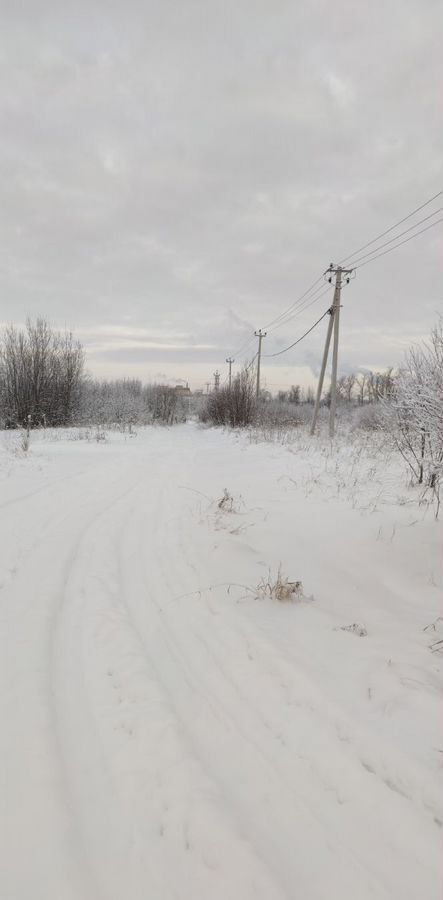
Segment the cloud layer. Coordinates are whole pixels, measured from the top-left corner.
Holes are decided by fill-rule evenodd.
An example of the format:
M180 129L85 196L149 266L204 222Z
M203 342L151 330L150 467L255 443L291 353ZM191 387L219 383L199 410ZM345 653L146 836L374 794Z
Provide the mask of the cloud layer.
M441 66L439 44L443 21L442 5L432 0L396 0L366 4L274 1L198 2L55 3L38 1L2 14L0 104L2 134L0 223L2 319L19 321L39 313L76 329L87 345L89 368L103 375L139 374L149 381L159 370L200 383L258 328L290 304L331 262L368 240L442 187ZM405 345L426 335L441 308L442 226L362 270L345 294L342 321L342 368L397 363ZM298 380L317 367L323 335L320 328L295 351L264 370L270 383ZM323 300L265 340L269 353L293 341L321 313Z

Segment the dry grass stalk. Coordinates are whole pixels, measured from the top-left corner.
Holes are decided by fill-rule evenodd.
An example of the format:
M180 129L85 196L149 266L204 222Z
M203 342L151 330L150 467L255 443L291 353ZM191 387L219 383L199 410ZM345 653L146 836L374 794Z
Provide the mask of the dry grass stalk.
M287 577L283 575L280 564L275 580L273 579L269 569L267 578L263 577L256 589L256 596L261 599L269 598L281 602L290 602L298 598L303 598L303 587L301 581L290 581Z

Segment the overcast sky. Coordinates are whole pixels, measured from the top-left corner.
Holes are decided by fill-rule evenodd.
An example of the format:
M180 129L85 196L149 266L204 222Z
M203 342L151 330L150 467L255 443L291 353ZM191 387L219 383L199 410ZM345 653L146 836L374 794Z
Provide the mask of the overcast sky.
M225 358L296 299L332 261L342 258L443 188L443 53L443 5L441 0L372 0L368 3L282 0L149 0L7 3L1 0L0 320L20 322L39 314L75 330L87 346L89 370L100 376L138 375L145 380L188 379L196 388L210 379L216 367L225 375ZM405 346L426 336L442 309L442 224L363 269L343 294L340 369L384 366L399 362ZM299 346L263 370L270 389L297 382L308 383L318 370L326 322ZM282 348L306 330L328 305L324 297L263 342L268 353ZM443 205L442 196L418 218Z

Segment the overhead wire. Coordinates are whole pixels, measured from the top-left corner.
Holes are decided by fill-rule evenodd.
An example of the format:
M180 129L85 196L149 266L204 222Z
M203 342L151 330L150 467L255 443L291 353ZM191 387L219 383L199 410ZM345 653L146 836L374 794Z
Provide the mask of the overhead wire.
M264 326L264 330L270 328L273 324L278 322L274 330L275 330L290 321L298 311L302 312L306 308L312 304L309 302L302 305L299 310L297 308L298 304L302 304L303 300L313 301L319 299L322 295L313 297L321 290L321 284L312 295L312 292L319 282L324 280L322 274L306 291L283 312L273 320ZM235 358L245 351L254 340L256 334L253 334L236 352L232 354Z
M437 215L438 213L443 212L443 207L440 207L434 212L425 217L387 241L350 263L352 268L356 268L358 263L387 246L393 243L406 234L415 229L420 225Z
M258 351L254 356L252 360L245 366L245 371L247 371L252 367L256 360L258 356Z
M443 190L440 190L439 192L419 206L400 220L395 223L383 232L340 260L339 265L341 265L385 236L431 203L436 199L443 194Z
M263 358L272 358L281 355L285 353L291 349L303 340L322 320L331 311L332 307L330 306L314 324L302 335L295 341L287 347L282 350L272 354L263 354ZM331 285L328 285L328 287L321 296L326 296L324 295L333 289ZM348 286L349 282L347 281L342 284L342 291Z
M324 285L322 285L323 290L319 293L317 293L311 297L307 299L305 303L300 307L295 310L293 314L289 316L282 322L277 324L273 330L274 332L283 325L285 325L292 321L299 315L316 303L329 291L332 289L331 285L327 286L326 290L324 289Z
M285 324L287 324L327 294L332 288L330 284L324 289L320 291L320 288L323 288L323 283L310 297L308 294L319 281L323 281L324 277L322 274L311 286L311 288L304 292L305 303L297 309L283 321L276 325L275 330ZM255 333L240 349L236 354L237 357L252 343L255 337ZM246 369L247 371L255 361L259 353L256 353L252 361L247 365ZM303 299L301 297L295 302L299 302ZM286 309L285 314L289 311ZM296 304L292 304L293 308ZM273 321L277 321L278 317Z
M306 337L324 317L328 311L327 310L308 331L287 348L274 354L263 354L263 358L271 358L275 356L278 356L286 352ZM332 286L328 284L327 288L318 296L314 297L314 299L310 298L309 302L300 310L297 312L302 312L314 303L321 299L325 295L332 290ZM246 367L246 372L254 364L259 352L257 352L250 363ZM295 317L294 315L291 319Z
M268 329L281 319L301 302L314 289L319 282L323 280L323 276L321 274L315 281L307 290L284 311L264 326L264 329Z
M328 308L316 322L302 335L295 341L287 347L275 353L271 354L264 354L263 356L266 358L273 358L281 355L287 352L298 344L307 337L307 335L313 331L315 327L317 327L326 315L331 314L331 308Z
M416 231L417 227L432 218L443 210L442 206L432 213L415 223L411 226L388 241L376 247L368 253L354 261L353 270L360 268L378 258L398 248L443 221L443 217L434 222L422 229ZM316 295L308 298L308 302L297 308L294 303L294 315L286 315L291 307L273 321L277 323L274 330L289 322L299 314L303 312L314 303L321 299L325 292L318 293L317 289ZM365 249L418 212L438 197L442 195L443 191L440 191L401 220L374 239L361 247L360 250ZM415 231L411 236L403 241L398 241L398 239L411 231ZM354 251L354 253L343 259L342 262L351 258L360 251ZM394 246L380 253L379 251L395 242ZM276 354L265 354L269 358L287 351L280 351ZM311 286L311 290L320 279L316 279L318 280ZM286 349L290 349L296 344L292 344ZM307 334L315 327L315 323ZM309 288L305 295L309 293ZM298 340L303 340L303 336Z
M399 247L409 242L437 225L443 221L443 217L434 222L400 242L394 246L380 253L375 252L380 248L375 248L374 252L376 255L358 265L356 265L354 271L361 268L372 262L376 259L389 253L395 250Z
M442 211L442 207L415 223L386 242L373 248L370 252L356 259L357 254L370 247L430 204L443 194L443 190L441 190L381 233L340 260L339 266L351 260L351 267L355 271L409 242L437 225L443 221L442 217L416 232L416 228ZM267 330L271 328L275 330L287 324L323 297L330 289L329 284L327 290L322 292L320 283L325 277L321 274L300 296L281 313L263 327ZM268 359L286 352L306 337L319 323L328 311L326 311L318 321L303 335L287 348L274 354L264 354ZM237 357L247 349L253 342L255 338L255 332L248 339L232 356ZM414 233L401 242L397 240L410 231L414 231ZM258 355L257 352L247 369L254 363ZM388 247L393 242L394 246Z
M251 337L250 337L242 344L238 350L231 354L230 354L234 359L237 357L246 350L253 341L255 338L255 334L253 333Z

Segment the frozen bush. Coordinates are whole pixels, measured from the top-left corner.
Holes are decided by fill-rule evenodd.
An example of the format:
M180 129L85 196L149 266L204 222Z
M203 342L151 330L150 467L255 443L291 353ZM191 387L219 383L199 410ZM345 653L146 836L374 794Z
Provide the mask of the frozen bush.
M361 429L365 431L374 431L384 427L385 421L379 404L370 403L362 406L359 406L353 409L352 422L354 429Z
M246 367L233 379L231 388L225 387L209 395L199 414L200 421L216 425L228 425L232 427L244 427L250 424L254 420L256 409L255 386L253 373Z

